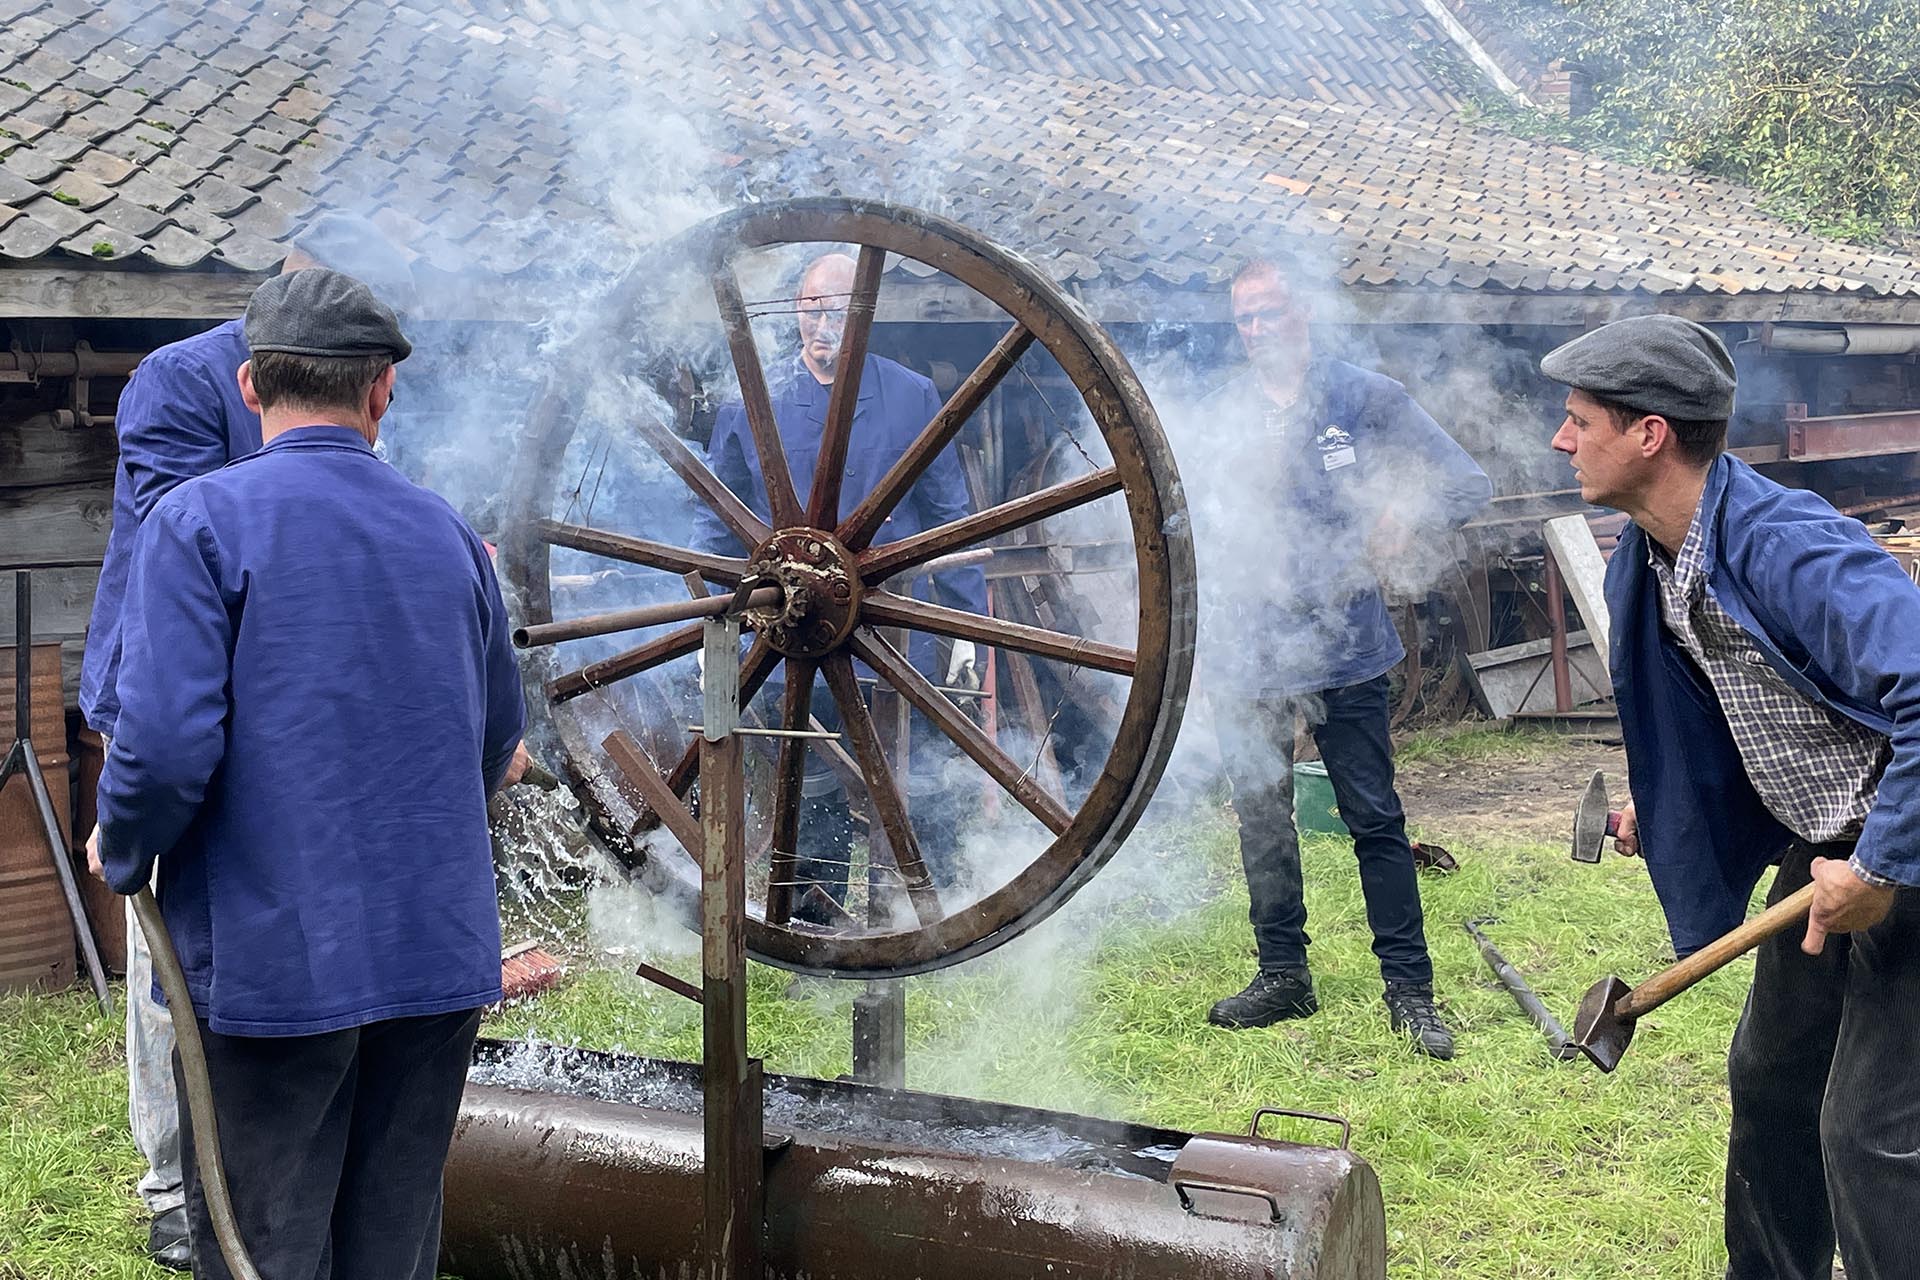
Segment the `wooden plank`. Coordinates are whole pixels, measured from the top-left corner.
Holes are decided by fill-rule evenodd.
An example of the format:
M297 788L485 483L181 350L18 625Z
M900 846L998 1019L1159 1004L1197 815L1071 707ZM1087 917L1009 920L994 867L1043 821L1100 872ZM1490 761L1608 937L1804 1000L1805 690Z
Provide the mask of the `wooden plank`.
M69 483L112 482L117 460L117 441L112 427L57 427L44 414L21 421L0 424L0 489L17 489Z
M88 627L99 574L99 569L80 569L38 570L33 574L33 624L36 637L48 639L82 636ZM10 641L14 634L14 592L11 573L0 573L0 641Z
M1610 619L1604 596L1605 562L1590 526L1583 515L1567 515L1543 522L1543 536L1549 551L1555 558L1566 586L1591 637L1603 670L1610 670Z
M112 518L112 483L96 482L49 486L30 489L0 489L0 545L9 561L100 559L104 554Z
M144 271L32 267L0 268L0 319L57 318L91 318L227 320L243 313L252 294L267 275L234 272Z
M1543 639L1467 656L1466 673L1482 709L1495 718L1504 719L1520 712L1552 712L1554 708L1554 687L1550 669L1550 640ZM1577 707L1611 697L1611 684L1586 631L1575 631L1567 637L1572 697Z

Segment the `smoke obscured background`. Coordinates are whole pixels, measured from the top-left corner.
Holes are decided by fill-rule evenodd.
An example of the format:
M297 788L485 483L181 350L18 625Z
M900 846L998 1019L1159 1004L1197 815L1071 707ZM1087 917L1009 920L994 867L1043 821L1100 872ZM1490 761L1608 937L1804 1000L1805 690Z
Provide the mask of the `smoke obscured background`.
M408 11L346 6L389 38L388 67L404 87L435 79L441 113L464 101L469 117L431 118L344 67L314 65L306 84L341 110L387 117L381 136L403 156L396 179L362 183L360 157L323 138L324 205L368 215L418 257L421 300L389 446L395 465L449 497L490 540L508 541L516 487L535 486L551 516L685 546L695 500L630 426L642 414L670 424L698 448L736 384L709 292L660 246L729 208L799 195L842 194L895 202L955 219L1042 265L1129 300L1111 329L1140 374L1175 450L1201 546L1201 664L1164 800L1109 868L1053 919L984 962L1006 978L1007 1002L993 1018L1060 1017L1077 1003L1086 958L1116 929L1179 917L1223 890L1223 868L1190 855L1192 829L1220 823L1213 722L1246 693L1206 652L1226 648L1267 667L1298 659L1230 629L1236 601L1286 593L1323 552L1260 478L1272 463L1259 421L1208 418L1204 398L1239 369L1240 352L1226 318L1224 277L1241 256L1281 242L1336 282L1353 248L1303 209L1197 232L1183 193L1134 182L1145 146L1088 86L1024 51L995 0L907 5L912 47L873 47L858 61L768 38L769 6L737 0L629 5L493 0L462 19L428 8L432 37L464 51L450 68L406 55ZM1398 378L1504 489L1556 487L1562 473L1546 450L1551 401L1533 393L1526 338L1467 326L1383 328L1345 310L1338 287L1318 296L1318 348ZM651 885L604 856L569 795L518 791L500 820L511 926L592 957L687 956L695 941ZM1037 348L967 433L982 506L1107 464L1099 431L1056 365ZM1126 682L1038 660L1032 666L1051 743L1009 715L1000 742L1077 798L1098 776L1113 729L1086 705L1124 701ZM1005 329L1005 319L945 316L928 269L897 263L872 348L931 376L946 393ZM1135 607L1124 505L1117 496L1050 521L1040 534L1090 563L1119 545L1102 570L1069 578L1075 623L1096 639L1132 644ZM695 665L690 657L575 703L582 742L627 727L668 766L697 713ZM555 549L549 562L556 618L685 596L678 577ZM795 351L791 304L799 269L826 244L742 258L741 281L768 372ZM982 810L963 835L972 893L986 893L1031 861L1047 837L1018 805L982 793ZM1391 567L1397 596L1418 601L1457 567L1444 541ZM1195 94L1146 88L1136 105L1204 138L1214 125ZM567 447L537 476L527 468L529 428L546 405L571 424ZM638 641L618 636L572 643L530 660L534 672L573 669ZM464 167L496 185L486 208L462 208L460 189L427 178ZM1194 33L1162 15L1134 34L1171 55ZM1069 129L1096 163L1049 167L1050 137ZM1376 495L1419 523L1426 497L1404 479ZM687 857L657 829L636 838L650 864ZM1200 254L1212 275L1170 280L1150 269ZM917 314L884 316L890 288L932 299ZM495 129L502 102L536 120L515 137ZM948 1053L980 1040L980 1027L959 1022L941 1036ZM530 741L553 765L563 745L541 728ZM1102 245L1126 244L1132 263L1101 263ZM1334 626L1312 640L1335 649L1346 639ZM1415 459L1386 473L1418 477Z

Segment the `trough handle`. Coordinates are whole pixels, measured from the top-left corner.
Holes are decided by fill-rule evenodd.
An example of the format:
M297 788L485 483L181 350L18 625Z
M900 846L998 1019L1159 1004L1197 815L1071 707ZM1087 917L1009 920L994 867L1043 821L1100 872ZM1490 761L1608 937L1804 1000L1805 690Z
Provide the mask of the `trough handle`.
M1343 1117L1329 1114L1286 1108L1262 1107L1254 1113L1247 1135L1258 1139L1261 1121L1268 1116L1281 1116L1319 1121L1338 1126L1341 1130L1339 1149L1349 1150L1352 1126L1350 1121Z
M1183 1209L1190 1215L1201 1216L1189 1194L1192 1190L1250 1197L1262 1200L1268 1205L1273 1223L1282 1221L1282 1212L1274 1193L1264 1189L1231 1184L1175 1178L1172 1183Z

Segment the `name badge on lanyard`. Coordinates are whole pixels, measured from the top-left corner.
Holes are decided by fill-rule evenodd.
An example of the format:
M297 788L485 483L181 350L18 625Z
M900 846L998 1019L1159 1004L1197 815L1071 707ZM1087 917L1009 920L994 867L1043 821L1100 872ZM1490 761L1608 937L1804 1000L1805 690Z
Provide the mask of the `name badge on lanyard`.
M1329 424L1314 437L1315 448L1319 451L1323 471L1330 472L1354 464L1357 458L1351 435L1337 424Z

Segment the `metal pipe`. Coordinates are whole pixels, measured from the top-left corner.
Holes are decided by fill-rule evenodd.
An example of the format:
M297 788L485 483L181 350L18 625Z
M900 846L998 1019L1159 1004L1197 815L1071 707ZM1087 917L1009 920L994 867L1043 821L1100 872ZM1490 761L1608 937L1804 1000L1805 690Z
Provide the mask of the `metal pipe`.
M1579 1056L1580 1052L1560 1024L1520 974L1478 927L1485 920L1467 920L1462 925L1474 940L1487 964L1521 1009L1546 1036L1553 1056L1559 1060L1570 1060Z
M730 593L685 601L680 601L589 615L568 621L529 625L514 630L512 640L516 648L526 648L557 644L572 640L700 618L722 616L734 607L734 596ZM785 599L785 589L775 586L756 589L748 594L740 607L746 609L766 608L782 604Z
M1761 343L1762 350L1815 355L1834 355L1879 356L1909 354L1920 350L1920 325L1861 325L1801 326L1775 323L1762 326Z
M73 350L35 352L17 348L0 353L0 382L30 381L50 377L127 377L145 356L142 352L96 352L84 343Z

